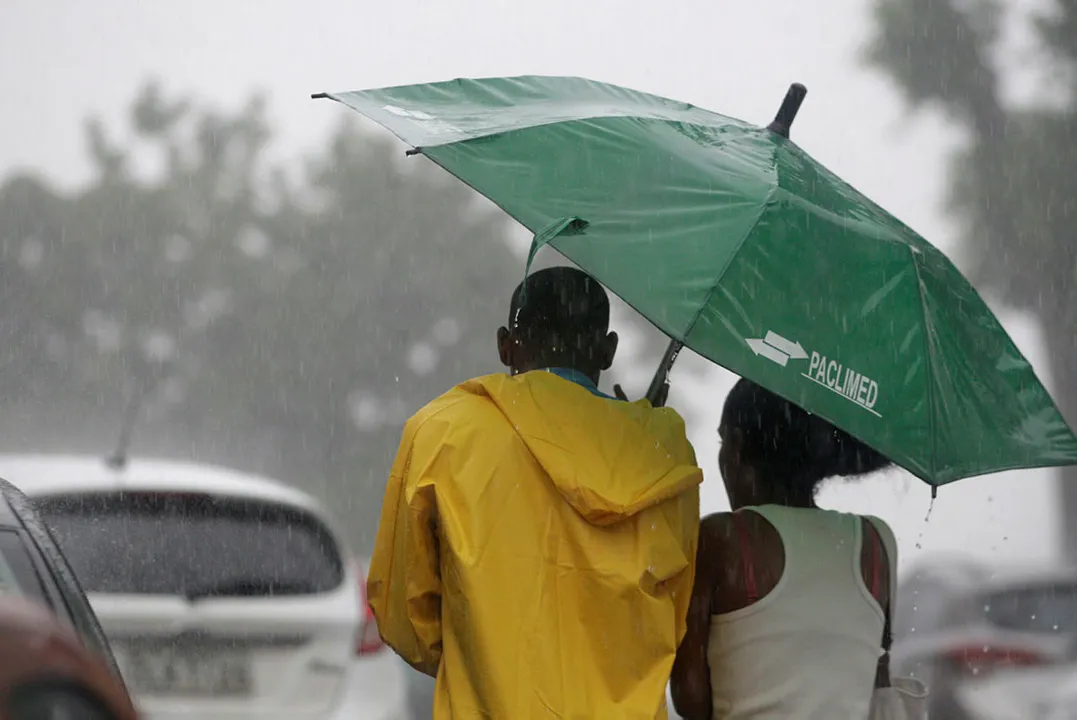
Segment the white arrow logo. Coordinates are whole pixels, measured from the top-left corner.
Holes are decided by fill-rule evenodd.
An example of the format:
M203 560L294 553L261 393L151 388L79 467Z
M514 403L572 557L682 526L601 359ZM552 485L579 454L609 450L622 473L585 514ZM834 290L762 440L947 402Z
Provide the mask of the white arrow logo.
M762 356L780 365L785 367L790 359L797 360L807 359L808 355L802 345L798 342L791 341L769 330L764 339L752 338L746 339L746 342L755 354Z

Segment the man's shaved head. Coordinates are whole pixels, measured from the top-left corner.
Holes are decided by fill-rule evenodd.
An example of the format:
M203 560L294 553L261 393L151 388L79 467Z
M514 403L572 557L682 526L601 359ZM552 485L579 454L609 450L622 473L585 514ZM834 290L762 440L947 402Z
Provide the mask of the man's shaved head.
M605 289L595 279L583 271L569 267L554 267L535 272L516 288L511 300L507 327L498 332L502 361L516 373L546 367L565 367L577 370L594 377L610 366L616 346L616 334L609 333L610 305Z
M514 290L510 307L509 326L523 330L536 337L553 334L564 335L570 332L591 332L604 335L609 327L610 304L604 288L588 274L572 267L555 267L539 271L531 275Z

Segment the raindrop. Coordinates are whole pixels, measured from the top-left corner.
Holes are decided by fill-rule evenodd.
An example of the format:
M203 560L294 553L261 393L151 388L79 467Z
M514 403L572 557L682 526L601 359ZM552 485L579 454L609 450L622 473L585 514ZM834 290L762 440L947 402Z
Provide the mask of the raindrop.
M439 359L437 349L426 343L418 343L411 348L408 355L407 363L409 368L417 375L423 376L428 375L436 368Z
M142 345L142 350L147 359L157 362L163 362L171 358L175 353L176 344L174 338L169 334L162 330L154 330L147 335L143 340Z
M270 238L265 232L253 225L247 225L237 236L235 241L237 246L242 253L252 258L260 258L265 256L269 252L271 244Z
M369 432L381 426L383 415L382 403L375 397L366 393L358 392L353 394L348 398L349 414L354 424L360 431Z
M460 322L456 318L450 317L446 317L439 320L433 327L432 332L435 341L440 345L444 347L449 347L458 343L462 336L462 330Z

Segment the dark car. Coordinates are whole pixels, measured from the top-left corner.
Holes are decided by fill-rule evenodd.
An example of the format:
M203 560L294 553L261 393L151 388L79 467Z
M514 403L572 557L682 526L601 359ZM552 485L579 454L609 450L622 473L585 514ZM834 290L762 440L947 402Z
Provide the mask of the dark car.
M21 598L47 608L63 623L73 629L87 649L101 659L122 687L123 680L105 635L76 577L49 530L41 521L28 498L12 484L0 479L0 596Z

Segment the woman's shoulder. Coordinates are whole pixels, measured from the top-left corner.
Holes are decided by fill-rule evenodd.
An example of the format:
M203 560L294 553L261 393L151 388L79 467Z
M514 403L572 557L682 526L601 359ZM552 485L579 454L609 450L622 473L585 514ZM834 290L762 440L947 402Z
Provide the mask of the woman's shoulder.
M728 545L728 541L734 541L739 545L745 534L752 539L756 539L762 534L773 533L773 523L765 514L752 507L747 507L736 511L724 511L710 514L702 518L700 525L700 534L701 540L709 540L713 543Z
M712 556L718 556L723 554L736 543L738 531L736 513L727 511L708 514L701 519L699 532L700 544L704 550L704 554Z
M732 527L733 513L728 511L723 511L709 514L703 517L700 522L700 531L701 535L716 536L725 536Z

